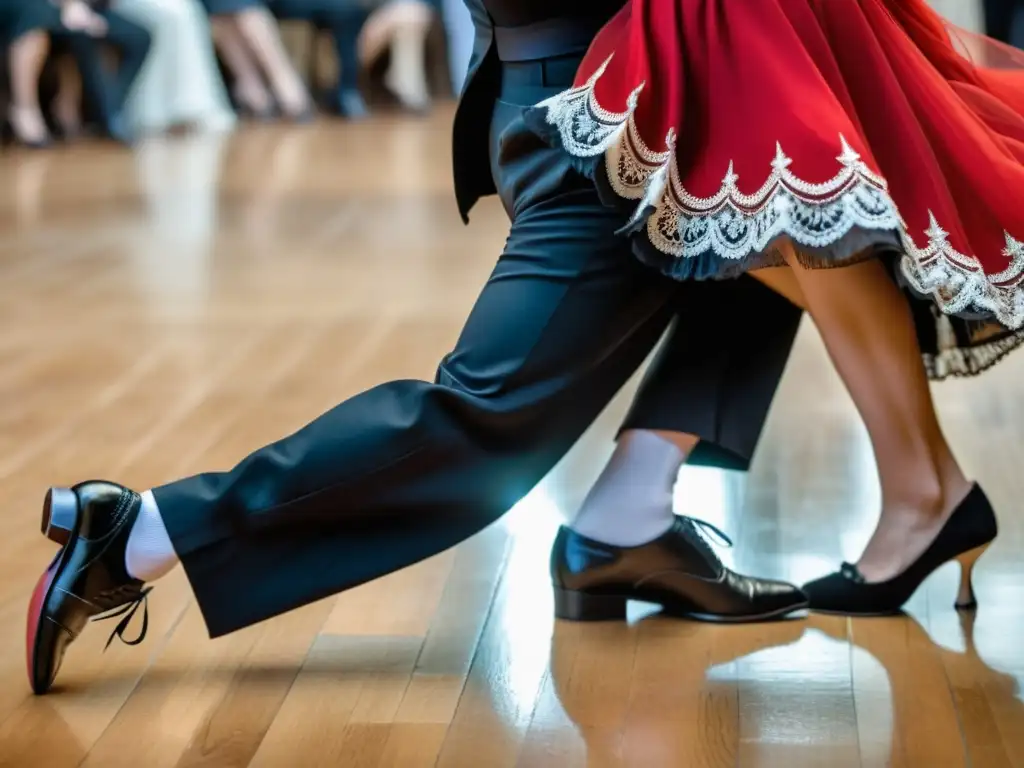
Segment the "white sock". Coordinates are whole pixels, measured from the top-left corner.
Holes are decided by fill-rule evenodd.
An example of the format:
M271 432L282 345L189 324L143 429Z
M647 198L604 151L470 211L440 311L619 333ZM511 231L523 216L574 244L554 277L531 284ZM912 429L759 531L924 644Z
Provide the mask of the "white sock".
M671 442L651 432L631 431L621 437L609 462L587 496L571 527L577 533L613 546L636 546L652 541L666 532L674 521L672 499L675 482L687 454Z
M152 491L147 491L142 494L140 511L129 535L125 558L125 562L128 573L133 577L144 582L154 581L172 570L179 561L163 522Z

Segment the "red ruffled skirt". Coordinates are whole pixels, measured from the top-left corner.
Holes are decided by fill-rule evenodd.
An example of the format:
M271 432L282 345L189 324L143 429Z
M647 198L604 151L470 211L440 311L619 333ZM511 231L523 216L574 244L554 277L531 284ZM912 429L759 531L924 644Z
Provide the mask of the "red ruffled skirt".
M1024 339L1024 53L954 27L919 0L633 0L598 34L579 71L575 87L537 105L526 117L537 132L562 146L610 198L628 206L628 231L642 260L679 279L729 278L748 270L784 263L773 244L780 236L792 238L809 267L841 266L866 256L890 255L894 272L912 298L932 378L983 371Z

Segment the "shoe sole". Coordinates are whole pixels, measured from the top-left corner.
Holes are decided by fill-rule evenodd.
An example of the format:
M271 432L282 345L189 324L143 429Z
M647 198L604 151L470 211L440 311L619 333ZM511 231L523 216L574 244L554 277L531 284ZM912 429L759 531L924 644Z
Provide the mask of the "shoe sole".
M555 617L561 620L581 622L626 621L626 605L629 600L637 598L614 595L593 595L556 588L554 589L555 601ZM728 624L756 623L777 619L796 612L809 609L809 601L804 601L763 613L738 616L715 614L700 612L674 612L663 606L663 613L666 617L711 623Z
M873 612L860 612L844 611L820 609L811 607L810 611L818 615L842 617L857 618L890 618L905 615L905 611L901 608L896 610Z
M800 611L809 610L809 603L804 603L778 609L763 614L734 617L711 614L689 613L682 614L666 613L665 615L671 618L680 618L709 623L732 624L754 623L770 621L781 618Z
M55 670L50 669L45 677L40 674L38 663L41 651L42 629L43 621L48 620L43 614L52 594L55 583L65 567L71 548L67 545L78 535L79 521L77 497L68 489L51 488L47 493L43 505L41 529L48 538L61 545L61 549L37 582L29 602L26 630L26 663L30 686L35 694L40 695L46 693L52 685Z

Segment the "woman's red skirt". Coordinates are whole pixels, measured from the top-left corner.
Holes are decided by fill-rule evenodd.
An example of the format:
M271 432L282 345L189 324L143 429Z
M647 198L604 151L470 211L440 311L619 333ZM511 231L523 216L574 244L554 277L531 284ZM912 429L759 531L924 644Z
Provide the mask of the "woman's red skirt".
M933 315L932 339L922 339L931 376L977 373L1024 340L1024 53L954 27L919 0L633 0L598 34L579 71L576 86L538 105L526 117L539 133L560 144L612 199L629 204L629 231L641 259L678 279L729 278L749 270L783 263L773 243L784 235L794 240L809 267L838 266L886 251L902 284Z

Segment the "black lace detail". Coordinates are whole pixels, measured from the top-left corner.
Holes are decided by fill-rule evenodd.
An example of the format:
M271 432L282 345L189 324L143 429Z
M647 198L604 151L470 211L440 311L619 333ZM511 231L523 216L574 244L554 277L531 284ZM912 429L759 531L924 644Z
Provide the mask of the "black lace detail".
M733 543L729 536L716 526L706 521L696 518L684 516L678 516L679 528L682 534L707 560L716 569L722 569L724 566L709 544L708 537L716 540L723 546L732 547Z
M108 612L93 617L92 621L103 621L119 617L123 617L114 628L103 650L107 650L116 636L123 643L130 646L138 645L145 639L148 629L148 595L152 588L148 587L140 589L134 585L125 585L112 592L111 596L123 594L129 587L135 595L131 600ZM126 639L124 635L134 616L141 606L143 611L142 625L136 638L131 640Z

